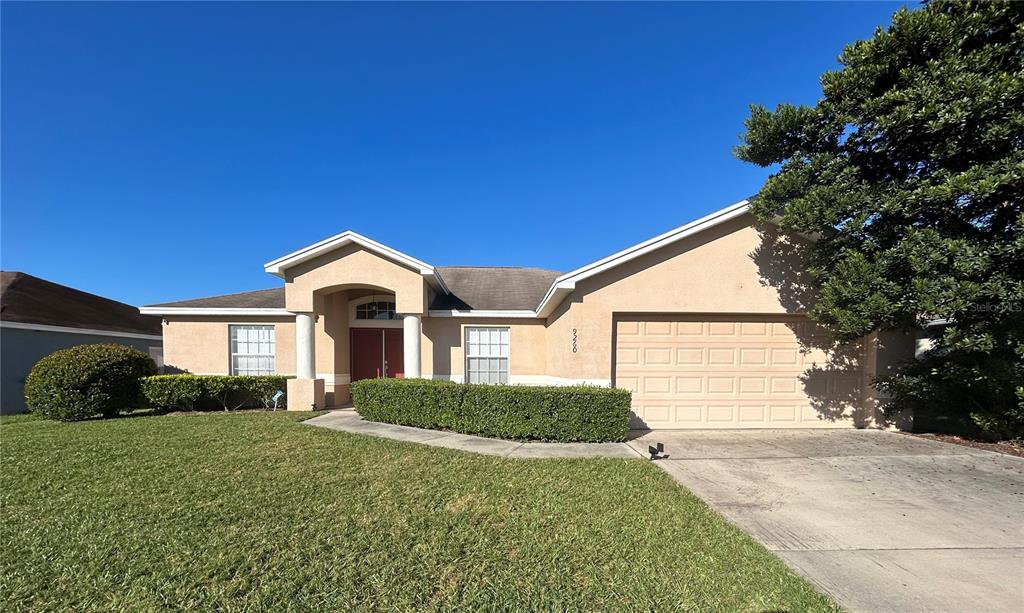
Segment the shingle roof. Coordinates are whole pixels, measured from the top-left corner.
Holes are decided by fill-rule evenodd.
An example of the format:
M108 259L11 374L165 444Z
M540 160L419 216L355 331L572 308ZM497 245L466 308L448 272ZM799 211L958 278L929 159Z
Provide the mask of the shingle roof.
M275 288L193 299L148 305L150 307L168 307L221 308L285 308L285 292L284 287Z
M431 309L446 310L532 310L537 306L559 272L536 268L500 267L453 267L436 267L452 293L451 295L438 294L430 306ZM285 308L284 287L149 305L150 307L195 308Z
M438 294L431 305L430 309L449 310L455 309L494 310L532 310L536 308L556 277L562 273L539 268L447 266L437 268L451 292L451 295Z
M1 271L0 276L0 319L11 322L158 335L162 334L160 317L141 315L136 307L42 279L25 273L13 271Z

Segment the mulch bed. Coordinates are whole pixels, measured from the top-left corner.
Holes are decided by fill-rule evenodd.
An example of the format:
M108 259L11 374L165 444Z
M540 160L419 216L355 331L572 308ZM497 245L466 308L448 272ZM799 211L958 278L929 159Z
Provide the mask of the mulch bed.
M912 436L970 447L1024 458L1024 447L1008 442L990 442L973 439L947 434L923 434L907 433Z

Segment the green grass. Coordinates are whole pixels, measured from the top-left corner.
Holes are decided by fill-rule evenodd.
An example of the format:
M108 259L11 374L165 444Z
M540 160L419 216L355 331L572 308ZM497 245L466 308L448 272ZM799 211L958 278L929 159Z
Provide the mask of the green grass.
M699 611L834 610L834 605L654 466L640 460L510 460L334 432L296 423L310 414L252 413L138 417L68 424L8 417L0 423L2 515L0 522L0 610L57 609L141 611L160 608L250 610L622 610Z

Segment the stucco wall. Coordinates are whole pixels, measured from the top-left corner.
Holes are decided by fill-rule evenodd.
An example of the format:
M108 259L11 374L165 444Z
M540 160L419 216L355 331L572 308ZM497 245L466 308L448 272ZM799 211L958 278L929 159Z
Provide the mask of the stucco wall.
M546 376L606 383L612 379L613 313L802 313L809 307L806 295L794 290L801 282L798 253L776 246L766 249L751 217L745 215L581 282L547 320L422 318L422 372L432 376L464 374L463 330L466 325L507 325L511 328L510 374L514 376ZM332 373L340 380L349 374L348 300L361 290L331 291L340 284L382 287L395 290L398 312L418 312L428 292L420 274L383 259L354 245L299 265L290 271L286 291L289 304L301 307L317 293L316 373L321 376ZM191 318L189 322L173 318L165 328L166 363L194 372L220 373L228 370L227 320ZM277 365L281 374L294 373L294 323L289 319L277 320Z
M295 324L293 319L286 317L179 317L166 317L163 329L165 345L165 363L170 371L178 370L198 374L230 374L230 360L229 325L246 325L273 324L275 328L275 362L277 375L295 375ZM348 320L348 291L324 295L315 328L316 374L327 381L326 390L328 394L338 393L337 398L329 397L328 401L335 400L339 404L348 401L349 353Z
M161 340L139 339L121 337L33 330L2 327L0 331L0 414L22 413L27 409L24 398L24 381L31 369L39 359L57 350L83 344L93 344L110 343L127 345L151 355L150 349L161 347Z
M290 311L316 311L316 374L327 381L328 403L336 405L348 401L350 369L349 300L374 292L394 293L398 313L422 313L422 372L425 377L461 379L464 373L464 331L467 326L506 326L510 328L510 382L551 383L577 381L609 385L614 377L615 320L627 315L680 314L716 316L800 315L812 306L814 294L801 263L807 242L789 243L775 235L772 227L758 227L751 216L743 215L580 282L548 319L428 317L424 304L431 294L420 273L351 245L289 269L286 281L286 302ZM164 327L166 364L196 373L227 373L229 369L228 324L233 323L275 323L277 373L293 375L295 360L295 328L293 318L171 318ZM859 367L864 406L876 402L869 384L876 373L884 374L894 362L913 356L913 336L900 333L882 333L844 355L844 368Z
M759 251L762 240L749 215L735 219L582 281L548 319L548 372L571 378L610 381L612 377L613 313L801 313L806 306L804 297L786 289L785 278L790 270L798 270L797 260L776 254L771 257ZM782 279L777 288L764 279ZM578 351L572 352L573 329Z
M547 376L547 332L543 320L511 318L428 318L422 320L422 372L425 377L434 376L440 378L456 377L460 380L465 371L463 340L465 327L482 326L506 326L510 328L509 351L509 373L511 377Z
M172 372L177 370L197 374L230 374L230 352L229 325L260 325L273 324L275 328L275 361L278 374L293 375L295 371L295 320L281 317L230 317L165 317L163 326L164 360L167 371ZM322 336L325 343L328 339L318 330L318 342Z
M317 297L343 287L373 287L388 290L396 295L396 308L399 313L424 314L428 295L423 277L419 273L369 252L356 245L349 245L292 267L286 271L286 308L292 312L318 310Z

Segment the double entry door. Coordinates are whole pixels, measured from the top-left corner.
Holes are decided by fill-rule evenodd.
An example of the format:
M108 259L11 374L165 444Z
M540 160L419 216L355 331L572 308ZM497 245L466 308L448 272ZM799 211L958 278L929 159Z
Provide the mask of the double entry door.
M403 339L403 330L399 328L350 328L350 350L351 380L386 377L391 378L402 378L404 366Z

